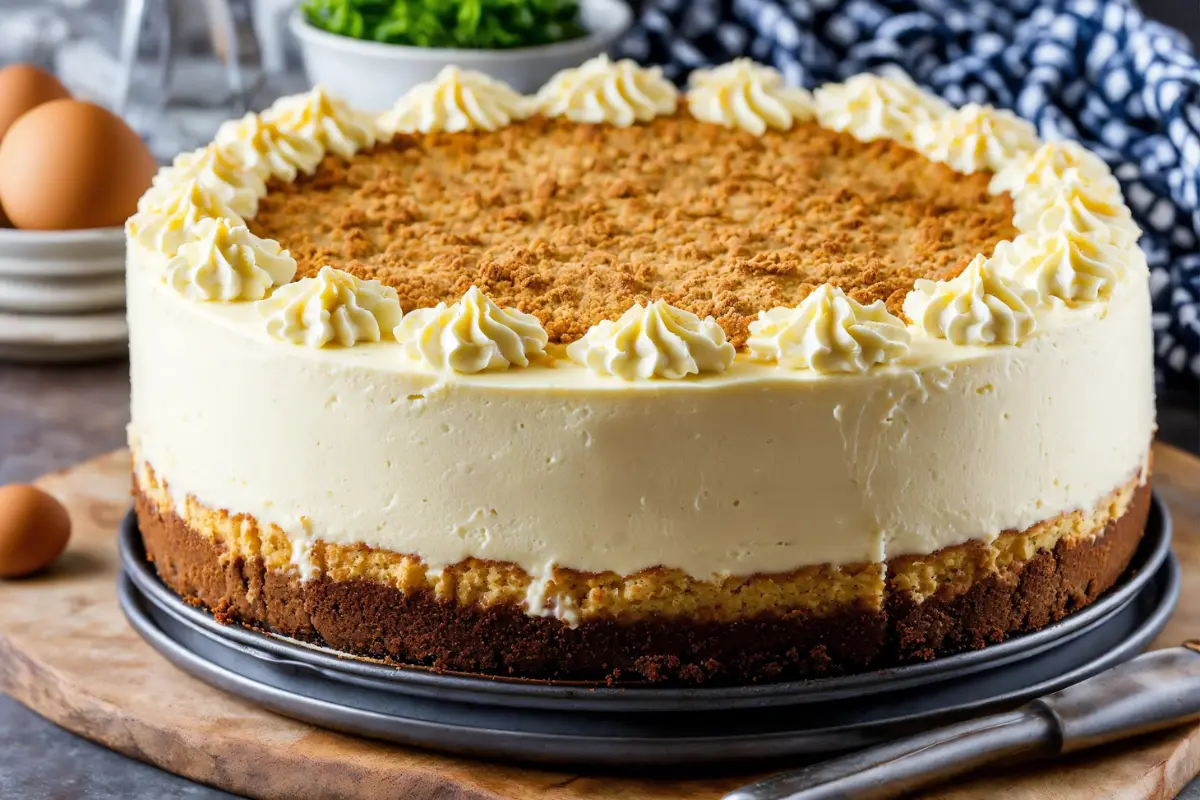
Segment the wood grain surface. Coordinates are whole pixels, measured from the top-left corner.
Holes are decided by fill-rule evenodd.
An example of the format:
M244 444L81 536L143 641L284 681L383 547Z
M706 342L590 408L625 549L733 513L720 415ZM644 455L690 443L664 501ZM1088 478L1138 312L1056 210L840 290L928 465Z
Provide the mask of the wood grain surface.
M198 781L257 798L404 798L408 800L560 800L693 798L711 800L756 776L750 774L694 779L645 778L579 774L461 759L342 735L271 714L187 676L162 659L129 628L115 602L116 530L129 502L128 454L121 450L40 479L39 483L67 503L76 528L69 550L51 572L23 581L0 582L0 689L60 725L121 752ZM1051 764L991 771L925 796L959 800L991 796L1035 800L1083 800L1097 797L1170 798L1200 770L1200 726L1169 732ZM1200 634L1200 462L1172 447L1156 447L1155 486L1172 510L1176 524L1176 548L1186 573L1181 606L1156 644L1171 645Z

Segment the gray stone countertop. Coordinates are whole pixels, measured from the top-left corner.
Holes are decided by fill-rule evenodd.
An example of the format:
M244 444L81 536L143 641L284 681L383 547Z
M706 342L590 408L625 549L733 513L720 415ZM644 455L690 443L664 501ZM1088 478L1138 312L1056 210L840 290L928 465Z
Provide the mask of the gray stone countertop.
M109 363L55 367L29 367L0 364L0 484L26 481L124 445L129 400L128 365L123 360ZM169 798L212 800L235 797L115 753L61 728L0 693L0 798L39 800L97 800L115 798L130 800L165 800Z

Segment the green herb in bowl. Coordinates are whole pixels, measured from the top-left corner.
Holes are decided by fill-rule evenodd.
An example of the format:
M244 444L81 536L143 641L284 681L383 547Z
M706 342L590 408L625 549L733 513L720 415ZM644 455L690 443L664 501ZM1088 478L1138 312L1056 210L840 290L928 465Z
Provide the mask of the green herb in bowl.
M579 38L587 34L579 20L578 0L305 0L301 7L309 24L328 32L353 38L400 45L431 48L506 49L543 45Z

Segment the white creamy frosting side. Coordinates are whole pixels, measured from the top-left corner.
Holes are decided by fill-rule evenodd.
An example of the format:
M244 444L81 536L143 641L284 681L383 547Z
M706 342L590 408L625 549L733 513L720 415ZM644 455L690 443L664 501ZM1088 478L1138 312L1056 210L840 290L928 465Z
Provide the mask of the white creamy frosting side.
M324 156L324 148L319 142L300 132L264 121L259 115L248 114L240 119L228 121L219 126L214 143L246 168L264 178L272 176L288 182L295 180L299 173L312 174Z
M192 238L197 224L204 219L222 218L239 225L245 224L242 218L225 200L222 192L207 187L197 180L193 180L174 189L156 196L127 221L127 233L143 246L168 256L174 256L180 246Z
M686 98L689 111L697 119L747 131L761 137L769 128L787 132L795 122L810 119L814 116L812 96L802 88L788 86L777 70L741 57L717 68L692 71Z
M1039 141L1033 125L1008 111L971 103L941 116L920 122L914 128L912 136L914 148L930 160L946 164L957 173L970 174L983 170L999 170L1018 160L1026 159L1039 147Z
M411 310L394 330L395 339L404 347L409 357L437 369L468 373L528 366L531 358L543 354L549 337L537 317L509 308L501 308L473 285L459 301L449 306L442 302L435 307Z
M675 566L695 576L785 572L808 564L858 562L916 553L1021 529L1067 511L1092 508L1144 466L1155 423L1148 277L1131 270L1108 302L1037 309L1039 333L1016 347L958 346L934 337L914 336L906 358L859 374L821 374L736 359L725 372L687 381L627 382L604 378L570 362L470 375L411 367L391 341L342 349L291 346L269 338L251 303L190 303L161 281L162 261L133 244L130 249L132 440L174 493L281 527L292 538L367 545L420 556L434 569L472 557L514 562L536 575L547 565L628 574L657 565ZM247 411L247 396L260 408L286 411L286 425ZM461 538L453 531L484 524L487 536Z
M252 233L244 226L225 219L204 219L196 223L193 230L194 239L182 245L175 256L167 261L165 275L166 282L184 296L194 300L231 302L261 300L272 287L285 284L294 277L297 267L296 261L274 241L260 238Z
M579 123L607 123L624 128L638 122L647 122L658 116L676 113L679 91L662 76L661 69L656 67L643 67L628 59L613 62L605 55L600 55L575 68L565 69L553 76L539 91L534 100L534 109L547 117L562 117Z
M901 320L888 312L882 300L864 305L847 296L841 289L823 283L795 308L780 307L759 313L758 319L750 324L748 346L750 356L756 360L772 362L789 369L810 369L822 373L845 372L863 372L875 366L889 363L903 356L909 350L910 336Z
M262 114L263 121L274 125L278 130L304 137L320 145L326 151L348 159L360 150L374 145L377 138L375 120L371 115L353 109L343 101L327 94L319 85L308 92L279 99Z
M377 342L389 335L403 315L395 290L374 280L364 281L344 271L326 265L313 277L305 278L278 288L270 297L255 304L265 322L264 329L270 338L319 349L333 342L347 348L363 342Z
M917 329L929 336L945 339L957 345L1010 345L1018 343L1034 331L1037 324L1034 312L1038 299L1036 294L1000 274L994 263L979 254L956 278L940 281L919 279L905 299L903 309Z
M530 103L508 85L479 72L448 66L441 70L433 80L417 84L402 96L391 109L379 117L379 128L389 134L402 133L458 132L476 130L495 130L528 116Z
M1006 168L1030 251L1011 263L1018 243L976 261L953 281L919 282L904 304L916 335L901 358L862 334L845 315L768 312L759 329L760 355L773 337L777 360L804 357L810 369L783 369L735 355L718 324L658 302L596 326L551 366L472 372L428 366L451 363L448 351L474 353L464 365L520 364L512 336L472 338L497 319L480 295L456 316L450 308L419 316L411 327L439 339L425 363L415 363L391 337L404 317L394 290L334 269L279 288L259 303L190 303L184 295L228 295L240 267L204 261L223 248L193 246L221 223L232 233L242 222L228 200L195 178L129 221L128 314L131 333L132 441L176 495L282 527L305 571L311 542L356 543L421 556L432 571L471 557L516 563L534 575L548 575L552 566L627 574L653 566L678 567L697 577L782 572L813 564L877 561L1019 530L1067 511L1086 510L1144 469L1155 420L1148 278L1112 176L1085 151L1046 146ZM221 149L260 177L294 175L327 150L346 156L374 141L373 123L315 90L228 130ZM905 79L863 76L817 92L820 121L862 139L891 138L911 145L913 128L948 111ZM636 67L619 67L602 80L569 80L555 107L571 119L629 124L675 110L675 98ZM287 411L286 426L246 412L246 396L263 408ZM1110 277L1092 261L1116 247L1125 259ZM516 331L524 359L541 339ZM485 536L463 538L455 533L482 521ZM874 333L893 334L885 318Z
M950 107L934 95L924 91L903 74L896 72L888 75L859 74L842 83L825 84L814 92L815 111L819 122L825 128L848 133L861 141L892 139L906 144L911 142L914 129L918 124L943 116L951 111Z
M606 320L595 325L580 339L568 345L567 352L570 359L601 375L615 376L627 381L660 378L675 380L702 373L721 373L734 361L735 349L727 341L723 330L711 316L703 320L691 313L658 300L644 306L635 304L616 321Z

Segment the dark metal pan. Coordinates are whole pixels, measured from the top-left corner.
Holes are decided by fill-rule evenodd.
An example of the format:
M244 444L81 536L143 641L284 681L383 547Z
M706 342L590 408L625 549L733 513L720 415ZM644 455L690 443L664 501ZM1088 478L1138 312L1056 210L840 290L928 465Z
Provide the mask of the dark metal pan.
M649 714L583 711L568 703L560 710L466 703L390 690L382 692L316 672L247 655L240 644L217 636L158 607L123 576L118 593L129 622L149 643L180 668L202 680L283 715L354 734L467 755L543 763L587 765L626 769L683 765L733 765L844 752L977 715L1006 709L1099 673L1140 653L1163 627L1178 598L1181 580L1178 564L1171 555L1134 599L1112 617L1076 637L1069 647L1054 648L999 669L986 670L925 685L918 691L901 690L860 698L773 708L705 709L702 696L693 698L687 709Z

